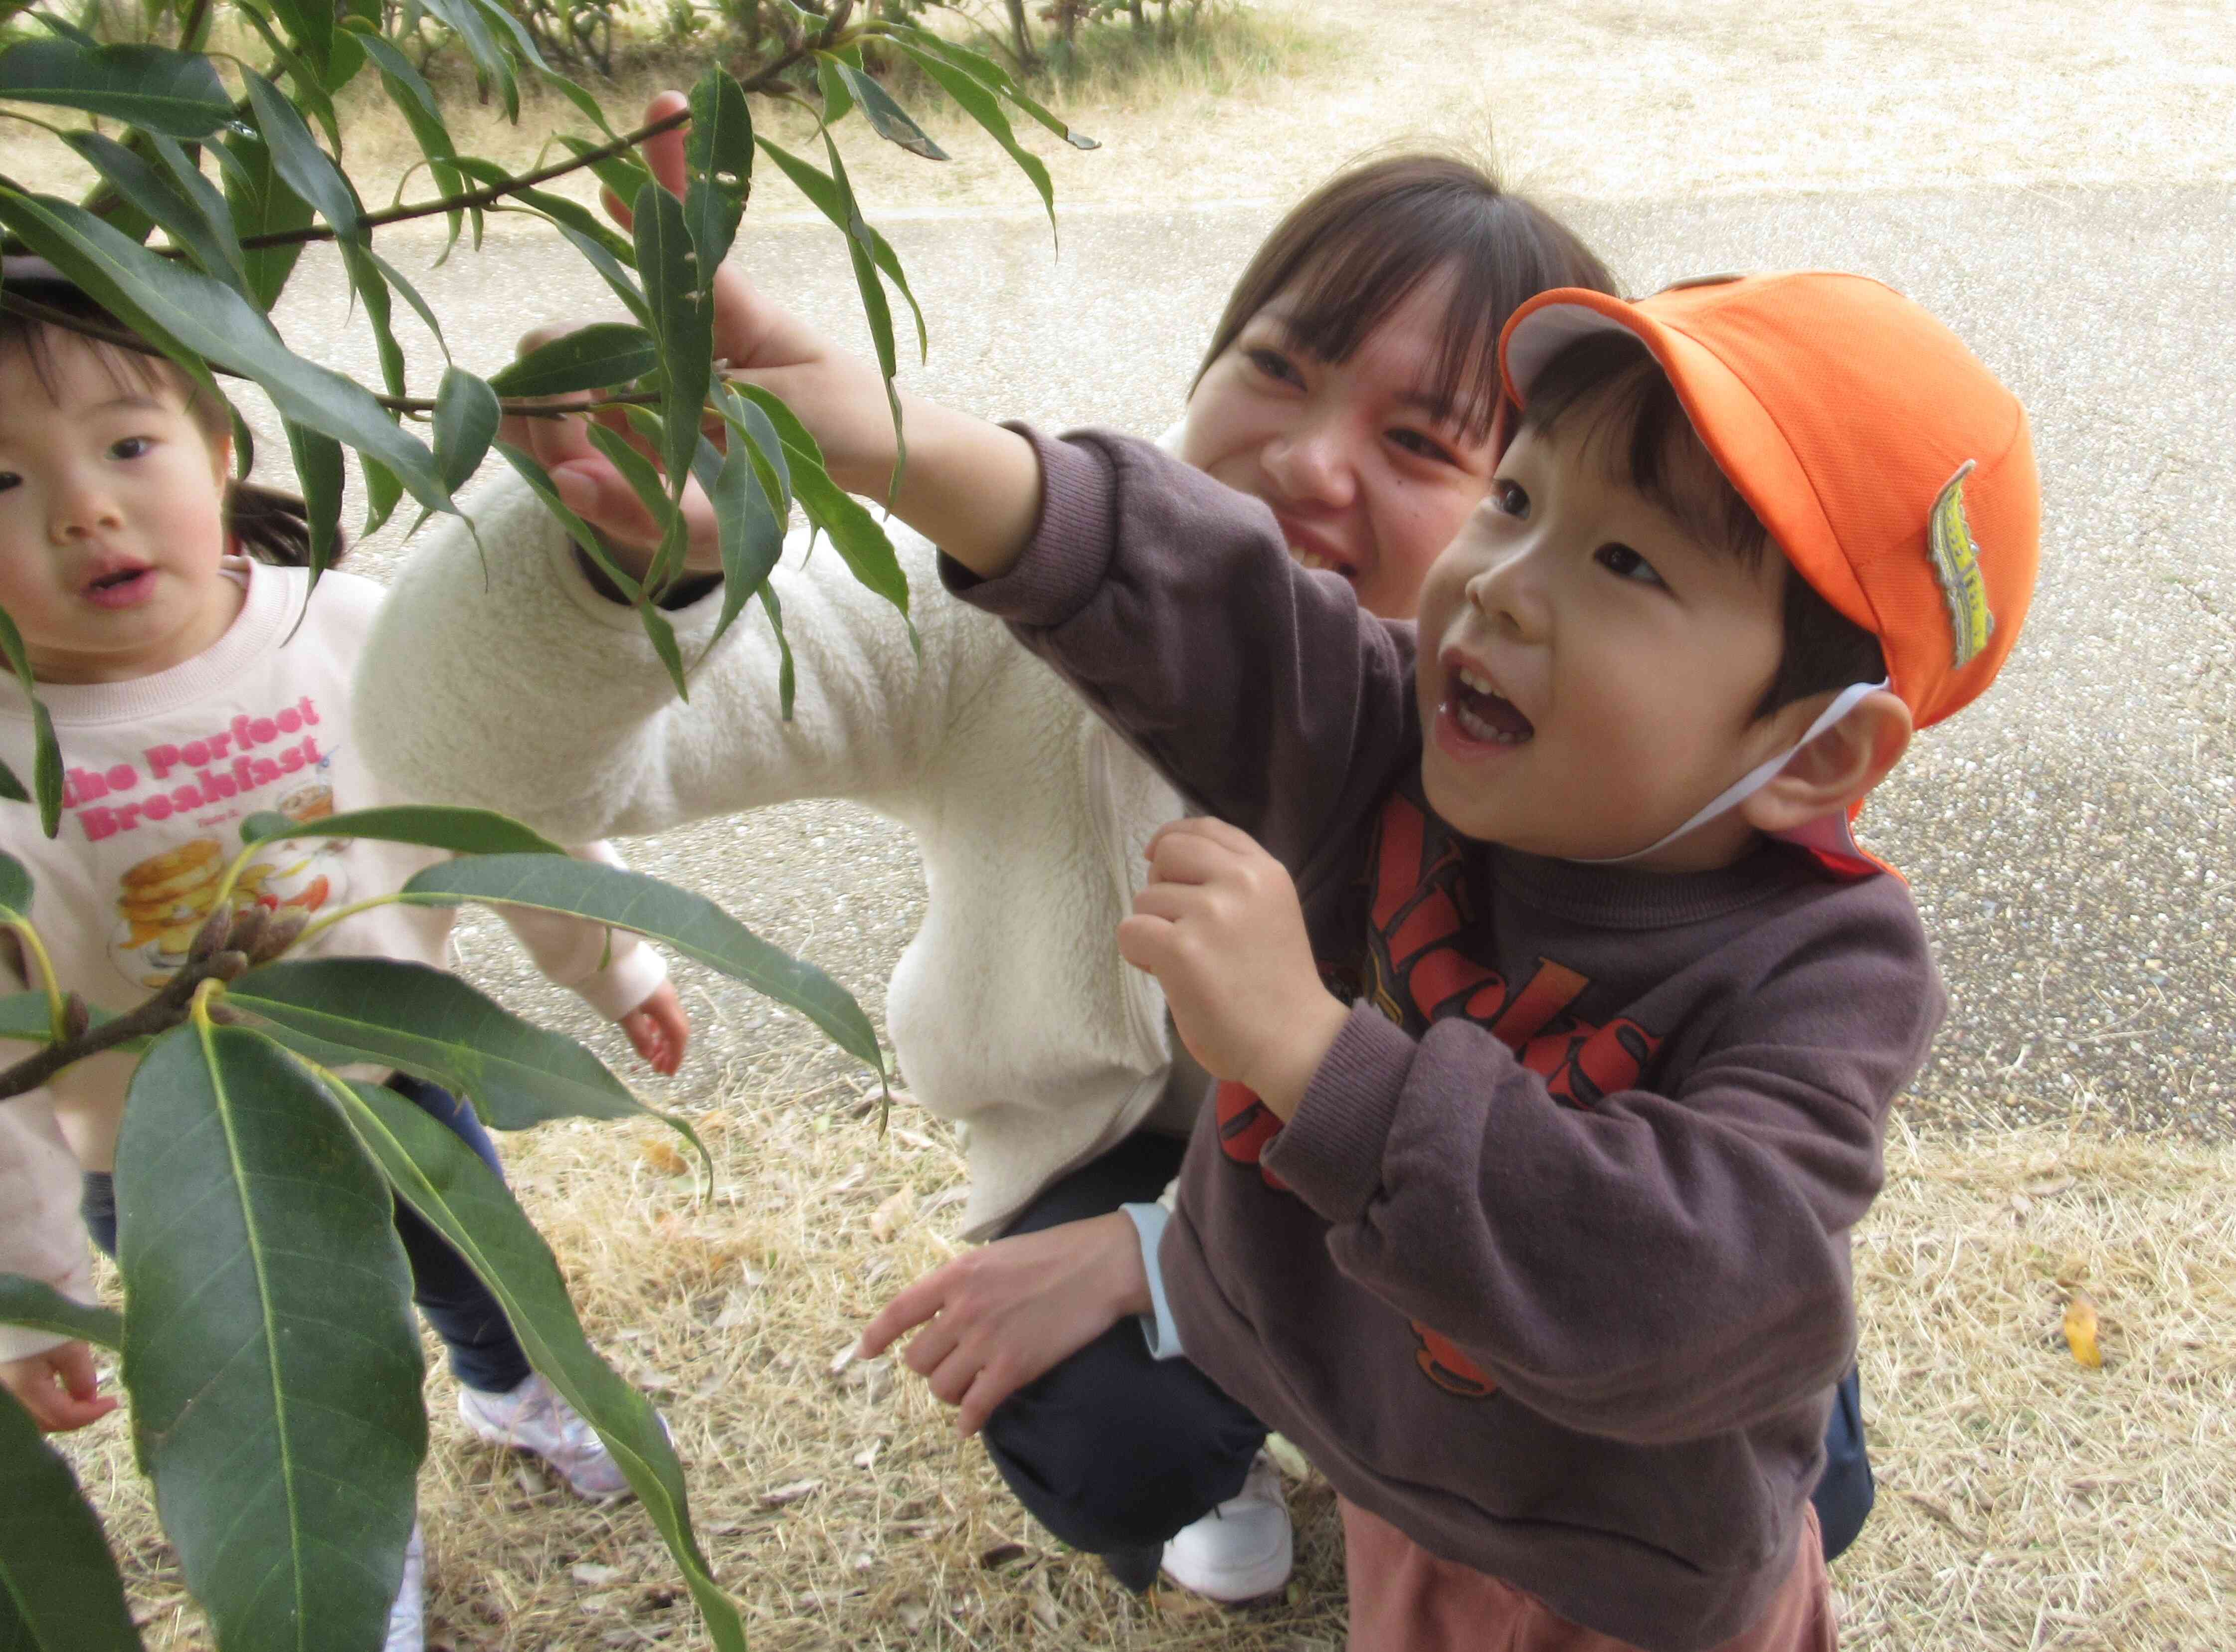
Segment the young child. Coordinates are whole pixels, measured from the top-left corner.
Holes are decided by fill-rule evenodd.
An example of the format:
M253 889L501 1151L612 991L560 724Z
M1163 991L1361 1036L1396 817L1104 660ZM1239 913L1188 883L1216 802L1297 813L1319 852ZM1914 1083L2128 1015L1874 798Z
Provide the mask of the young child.
M250 813L274 809L304 824L305 836L260 852L238 889L279 915L311 918L398 885L440 855L403 845L318 838L326 815L404 800L375 782L355 752L346 693L381 593L371 581L329 572L306 602L300 502L231 482L226 411L162 360L8 313L0 317L0 603L20 630L67 766L62 830L49 841L28 806L0 807L0 846L29 869L36 885L33 913L62 984L112 1011L133 1008L182 963ZM14 1193L0 1215L0 1268L32 1273L82 1298L89 1293L69 1196L82 1163L84 1220L102 1248L114 1252L116 1216L109 1173L133 1057L113 1052L73 1065L42 1092L8 1102L1 1170ZM577 1495L603 1501L628 1488L597 1436L530 1367L495 1299L437 1234L399 1203L396 1224L414 1271L415 1297L449 1347L463 1416L478 1435L542 1455ZM661 1072L675 1070L689 1030L659 954L632 937L570 920L508 916L544 973L621 1023L639 1051ZM48 1428L76 1426L104 1412L83 1345L0 1329L0 1377ZM441 965L453 912L389 905L333 925L306 949L312 955L375 955ZM10 258L6 289L110 330L119 325L42 263ZM467 1102L400 1074L389 1083L497 1165L494 1149ZM30 707L10 678L0 690L0 754L21 775L32 772ZM417 1536L390 1647L418 1646Z
M1355 1647L1818 1649L1835 1640L1809 1500L1832 1393L1855 1339L1846 1236L1878 1188L1885 1109L1921 1063L1944 1002L1907 889L1853 846L1848 818L1925 726L1985 689L2020 629L2037 562L2038 490L2023 411L1957 340L1913 304L1860 277L1804 274L1694 282L1635 304L1569 291L1525 304L1503 339L1510 434L1487 500L1430 572L1417 631L1361 615L1345 583L1297 569L1267 513L1141 444L1099 434L1050 442L913 402L900 514L944 547L953 587L1004 617L1209 813L1162 832L1120 949L1161 980L1182 1039L1222 1084L1192 1140L1174 1214L1154 1245L1114 1216L990 1246L911 1286L866 1330L865 1354L924 1323L905 1356L969 1425L1121 1313L1155 1311L1148 1262L1169 1288L1158 1333L1306 1452L1345 1498ZM876 378L764 303L740 365L805 416L843 481L870 484L892 459ZM1075 1282L1068 1313L1017 1316L1008 1278L1054 1266Z

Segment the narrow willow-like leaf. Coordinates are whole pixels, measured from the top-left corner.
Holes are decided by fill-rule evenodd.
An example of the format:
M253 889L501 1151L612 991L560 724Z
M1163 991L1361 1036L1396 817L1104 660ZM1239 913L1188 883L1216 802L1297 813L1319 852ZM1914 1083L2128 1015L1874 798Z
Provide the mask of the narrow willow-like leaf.
M361 532L367 536L375 532L389 520L404 496L403 483L385 466L361 452L358 456L367 497L367 515Z
M299 1034L304 1053L329 1067L368 1061L396 1066L470 1098L484 1124L511 1132L568 1117L661 1119L704 1152L688 1123L646 1108L595 1054L574 1040L526 1022L448 971L387 958L324 958L277 962L250 971L228 987L224 1002L282 1029L272 1035L293 1047Z
M489 383L499 396L515 398L549 396L625 385L650 372L660 363L659 350L651 334L644 328L623 323L598 323L572 330L514 360L490 376Z
M839 61L832 65L878 135L909 152L930 160L944 161L950 157L873 77L854 66Z
M93 131L65 133L64 141L93 167L110 187L162 230L206 272L246 292L247 278L241 252L231 232L229 215L222 227L211 220L203 200L189 199L173 176L113 140Z
M435 448L445 484L455 491L471 477L488 452L502 418L497 394L486 380L454 366L447 369L439 385L434 418Z
M298 486L306 504L309 536L308 569L312 589L332 564L341 545L340 520L344 497L345 461L341 445L329 437L288 421L284 426L293 458Z
M322 72L328 67L335 39L336 7L328 0L262 0L291 39L297 42L307 60Z
M773 160L788 178L824 215L851 236L845 205L834 180L810 163L765 139L756 139L758 148ZM928 332L921 309L912 293L897 254L878 231L864 221L863 227L869 237L872 259L878 270L901 291L913 314L918 339L920 360L928 358Z
M753 131L750 109L740 82L718 64L708 67L691 94L691 123L687 143L687 170L742 198L749 188L753 150Z
M503 167L479 156L460 155L457 165L474 182L485 186L507 183L510 189L508 210L527 210L605 245L616 256L634 260L634 245L581 203L537 188L510 185L510 174Z
M732 392L717 404L735 432L744 435L755 462L766 497L780 523L788 521L793 502L785 440L761 405L738 393L739 386L728 380L724 381ZM809 436L807 441L819 463L821 456ZM801 426L800 436L808 436Z
M558 134L556 140L578 159L595 155L598 157L589 162L589 169L603 188L625 202L632 200L650 173L632 154L597 154L608 148L570 134Z
M799 441L808 434L779 399L758 387L738 381L735 387L742 395L762 409L780 432L796 497L807 514L832 539L857 579L871 590L885 597L906 615L909 602L906 578L883 528L864 505L831 480L813 447Z
M243 130L229 131L217 147L233 163L225 168L225 191L239 234L245 239L293 232L307 227L315 217L312 208L280 178L268 146L259 136ZM250 296L260 309L269 311L276 302L304 248L300 242L243 249Z
M69 39L24 41L0 52L0 99L69 107L181 139L205 138L233 118L233 105L210 60L198 54L138 44L88 46Z
M64 1458L43 1439L38 1426L10 1392L0 1389L0 1647L28 1652L139 1652L143 1644L135 1629L118 1570L99 1522Z
M361 42L378 69L391 101L403 114L425 159L437 190L444 198L464 193L464 175L456 166L456 149L434 93L409 57L382 36L369 33ZM455 210L446 214L450 245L454 246L463 227L463 213Z
M299 195L311 203L341 238L354 240L362 235L361 214L353 189L332 159L321 148L292 102L268 80L251 69L241 70L257 124L281 176Z
M122 1346L122 1317L110 1308L78 1302L41 1281L12 1273L0 1273L0 1323L71 1338L113 1349Z
M426 1445L419 1338L409 1313L410 1278L385 1187L321 1086L266 1038L246 1030L195 1025L160 1038L134 1075L115 1153L120 1259L128 1305L122 1361L139 1458L152 1479L164 1529L221 1646L304 1652L371 1652L381 1645L413 1517L416 1473Z
M0 609L0 649L33 710L35 749L32 784L43 833L51 839L58 831L63 787L62 763L50 714L36 694L36 684L22 637L11 617Z
M563 503L544 467L532 455L501 439L494 444L496 450L537 495L542 503L567 530L575 543L594 560L615 586L634 605L641 605L642 592L640 582L616 564L607 553L599 534Z
M681 569L688 542L688 524L677 497L681 486L672 487L656 465L617 431L595 422L586 426L586 434L630 487L661 532L661 543L642 581L648 601L640 605L641 616L650 612L661 626L668 623L649 607L649 597L661 591ZM628 409L633 418L660 434L660 422L641 408ZM680 694L688 697L681 670L679 666L672 671ZM665 658L674 649L662 647L655 631L654 647Z
M760 592L782 555L783 525L774 514L756 475L750 444L734 433L705 486L716 518L724 575L723 602L709 648L720 640L752 597ZM727 418L739 399L727 385L718 381L714 390ZM702 440L702 460L710 445Z
M260 10L253 5L235 7L235 13L255 30L272 54L271 68L286 76L293 86L301 112L317 120L337 153L342 148L339 118L321 70L299 52Z
M780 718L787 722L792 720L796 690L795 662L785 632L780 600L773 582L764 582L759 595L779 650L779 690Z
M509 120L517 122L519 112L518 84L511 57L498 47L479 8L470 0L418 0L428 14L450 29L462 40L478 72L498 89Z
M555 227L597 273L648 333L651 319L649 307L632 274L632 265L624 261L605 241L555 220Z
M990 57L961 46L930 30L914 25L890 24L887 31L898 43L904 40L953 63L1003 96L1037 122L1079 150L1092 150L1101 147L1097 141L1079 133L1024 92L1011 75Z
M679 476L687 468L695 448L700 418L712 372L712 306L702 293L682 203L655 182L647 182L633 204L637 269L653 313L653 330L664 379L661 409L668 436L661 458L669 475Z
M320 839L367 839L408 844L465 854L542 853L566 859L565 849L510 818L491 811L448 805L398 805L349 811L317 820L314 832L281 814L266 811L251 816L243 823L241 835L245 844L312 835Z
M239 293L214 279L163 259L122 235L70 201L0 193L0 221L4 221L77 284L156 343L174 340L194 356L220 362L256 380L270 395L280 414L374 455L392 470L423 504L444 511L456 510L424 445L394 425L370 392L345 376L297 356L285 346L267 319Z
M668 672L681 700L688 701L688 680L679 643L671 623L661 611L654 606L648 596L641 596L635 605L638 616L655 652Z
M908 56L997 142L1029 180L1042 200L1051 224L1052 236L1056 233L1052 181L1045 163L1019 143L996 94L975 78L942 57L924 50L904 40L895 40L895 46Z
M414 285L368 244L358 250L393 292L401 294L426 327L448 362L449 350L439 319Z
M855 105L849 84L837 73L837 65L830 53L817 53L816 57L818 81L823 99L820 117L821 125L826 129L844 120Z
M666 1543L703 1616L709 1638L721 1652L746 1652L746 1633L734 1605L719 1588L694 1533L682 1471L658 1417L644 1397L621 1379L588 1343L552 1254L503 1183L458 1137L398 1096L376 1086L348 1084L348 1118L398 1195L447 1241L495 1294L534 1366L599 1433Z
M373 258L368 245L345 240L336 243L352 291L364 306L374 339L385 385L390 396L401 397L406 393L405 364L401 346L393 332L391 293L384 273L384 266Z
M541 856L499 855L458 859L427 868L406 883L407 897L473 900L571 913L650 937L804 1013L845 1050L882 1072L882 1057L871 1023L852 997L819 970L761 939L710 900L634 872L595 863Z
M0 923L16 921L27 917L34 900L36 885L27 867L13 856L0 852Z

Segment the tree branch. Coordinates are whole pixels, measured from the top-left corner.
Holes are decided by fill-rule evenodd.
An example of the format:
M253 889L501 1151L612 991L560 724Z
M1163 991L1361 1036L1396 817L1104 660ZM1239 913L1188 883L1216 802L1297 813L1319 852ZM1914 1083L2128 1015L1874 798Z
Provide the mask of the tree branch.
M239 951L220 951L205 958L189 961L164 987L135 1010L95 1026L76 1037L48 1044L16 1063L0 1071L0 1101L36 1089L73 1063L140 1037L164 1032L187 1019L194 991L205 978L230 979L247 967L247 956Z

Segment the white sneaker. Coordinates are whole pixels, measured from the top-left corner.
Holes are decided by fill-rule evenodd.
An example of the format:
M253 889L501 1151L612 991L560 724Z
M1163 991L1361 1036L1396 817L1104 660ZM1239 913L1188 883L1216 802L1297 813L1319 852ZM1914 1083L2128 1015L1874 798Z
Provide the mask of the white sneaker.
M1293 1567L1292 1531L1279 1470L1269 1454L1259 1452L1238 1495L1178 1533L1165 1544L1161 1570L1179 1585L1213 1600L1230 1603L1246 1602L1280 1590L1286 1583Z
M628 1494L630 1489L623 1472L595 1432L540 1373L532 1373L511 1392L496 1394L462 1386L459 1395L460 1416L481 1439L536 1455L554 1469L576 1496L590 1502L607 1502Z
M390 1609L384 1652L424 1652L424 1550L422 1530L416 1519L407 1545L403 1573L398 1591Z

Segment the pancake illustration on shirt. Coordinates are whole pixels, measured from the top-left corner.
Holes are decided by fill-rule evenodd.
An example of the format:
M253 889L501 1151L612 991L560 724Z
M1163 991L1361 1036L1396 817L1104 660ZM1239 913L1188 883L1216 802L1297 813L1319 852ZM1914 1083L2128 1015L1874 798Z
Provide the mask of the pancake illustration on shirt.
M110 958L129 981L151 991L166 984L185 962L194 935L211 913L232 852L217 836L205 836L171 846L128 868L120 877L116 906L119 920L109 944ZM348 892L342 840L307 839L277 839L260 846L234 884L229 905L238 912L260 905L280 917L299 913L309 918L343 902ZM321 781L302 786L280 800L277 812L309 826L335 813L331 788Z

